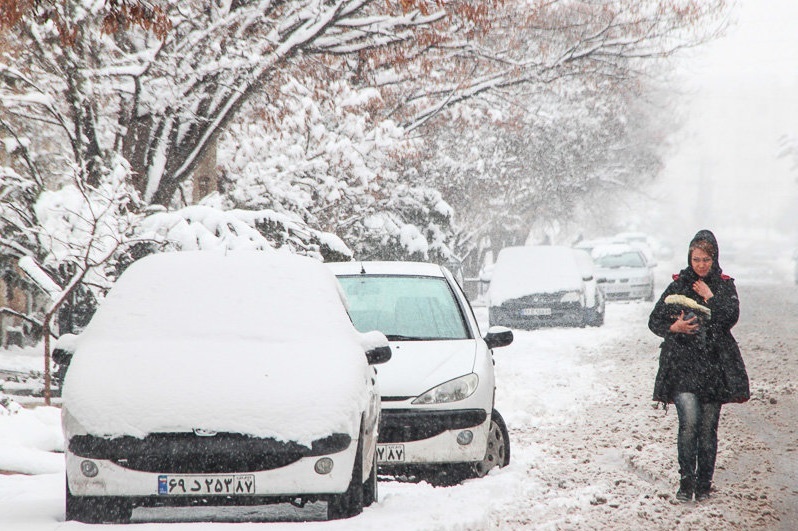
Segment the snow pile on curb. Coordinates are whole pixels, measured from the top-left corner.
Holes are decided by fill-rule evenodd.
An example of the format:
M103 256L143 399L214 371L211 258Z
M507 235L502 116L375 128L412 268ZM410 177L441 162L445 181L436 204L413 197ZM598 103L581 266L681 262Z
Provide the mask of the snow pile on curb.
M0 392L0 473L5 472L28 474L36 474L55 473L63 470L63 449L64 443L60 423L60 408L42 406L32 409L27 409Z

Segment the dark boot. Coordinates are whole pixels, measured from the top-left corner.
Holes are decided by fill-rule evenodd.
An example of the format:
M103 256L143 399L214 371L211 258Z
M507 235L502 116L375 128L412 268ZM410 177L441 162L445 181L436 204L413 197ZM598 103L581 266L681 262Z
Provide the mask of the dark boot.
M695 481L694 477L690 476L682 476L679 489L676 494L676 499L681 502L687 502L692 500L695 489Z
M710 498L711 482L700 481L696 486L695 493L695 500L698 502L704 501Z

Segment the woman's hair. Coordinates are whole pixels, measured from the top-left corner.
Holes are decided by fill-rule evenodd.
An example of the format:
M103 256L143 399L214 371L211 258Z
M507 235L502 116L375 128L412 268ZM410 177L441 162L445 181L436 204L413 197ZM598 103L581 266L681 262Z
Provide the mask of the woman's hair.
M706 240L700 239L693 241L689 247L690 257L692 257L692 251L695 249L699 249L703 251L707 254L714 259L716 259L716 250L713 244Z

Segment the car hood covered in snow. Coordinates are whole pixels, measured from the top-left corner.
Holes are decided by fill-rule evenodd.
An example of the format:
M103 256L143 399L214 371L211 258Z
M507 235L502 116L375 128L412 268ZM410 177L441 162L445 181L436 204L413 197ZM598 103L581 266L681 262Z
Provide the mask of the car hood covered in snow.
M64 382L63 403L72 429L97 436L144 436L149 433L201 430L234 432L306 443L334 432L357 433L361 414L368 401L367 377L371 374L364 355L364 337L353 328L345 311L335 277L317 260L279 252L235 253L184 252L150 256L133 264L117 282L83 334L75 341L75 352Z
M417 396L444 382L473 372L477 345L474 339L467 340L433 341L403 341L391 342L392 356L389 362L379 367L380 393L385 397L404 397Z

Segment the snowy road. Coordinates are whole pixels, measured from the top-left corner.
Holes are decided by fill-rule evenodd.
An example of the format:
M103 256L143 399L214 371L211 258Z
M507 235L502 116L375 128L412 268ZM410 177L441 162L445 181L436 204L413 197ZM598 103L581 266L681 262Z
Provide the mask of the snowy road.
M600 328L558 329L518 332L513 346L496 350L497 406L507 421L513 446L511 465L482 479L447 488L388 481L380 482L381 501L351 520L321 523L325 513L323 503L298 509L288 506L243 509L135 510L133 529L154 530L177 518L207 521L169 524L168 529L264 529L278 529L381 530L518 529L555 530L638 530L798 529L798 489L796 423L798 331L791 324L798 321L798 288L785 282L781 284L740 284L742 319L735 331L751 375L753 399L747 404L723 407L715 493L708 503L679 505L673 500L678 475L675 462L676 412L653 408L650 398L660 341L645 327L651 303L608 304L606 325ZM63 521L63 474L58 465L41 464L53 473L33 475L0 475L0 529L44 531L90 527ZM477 308L478 315L484 320L485 308Z

